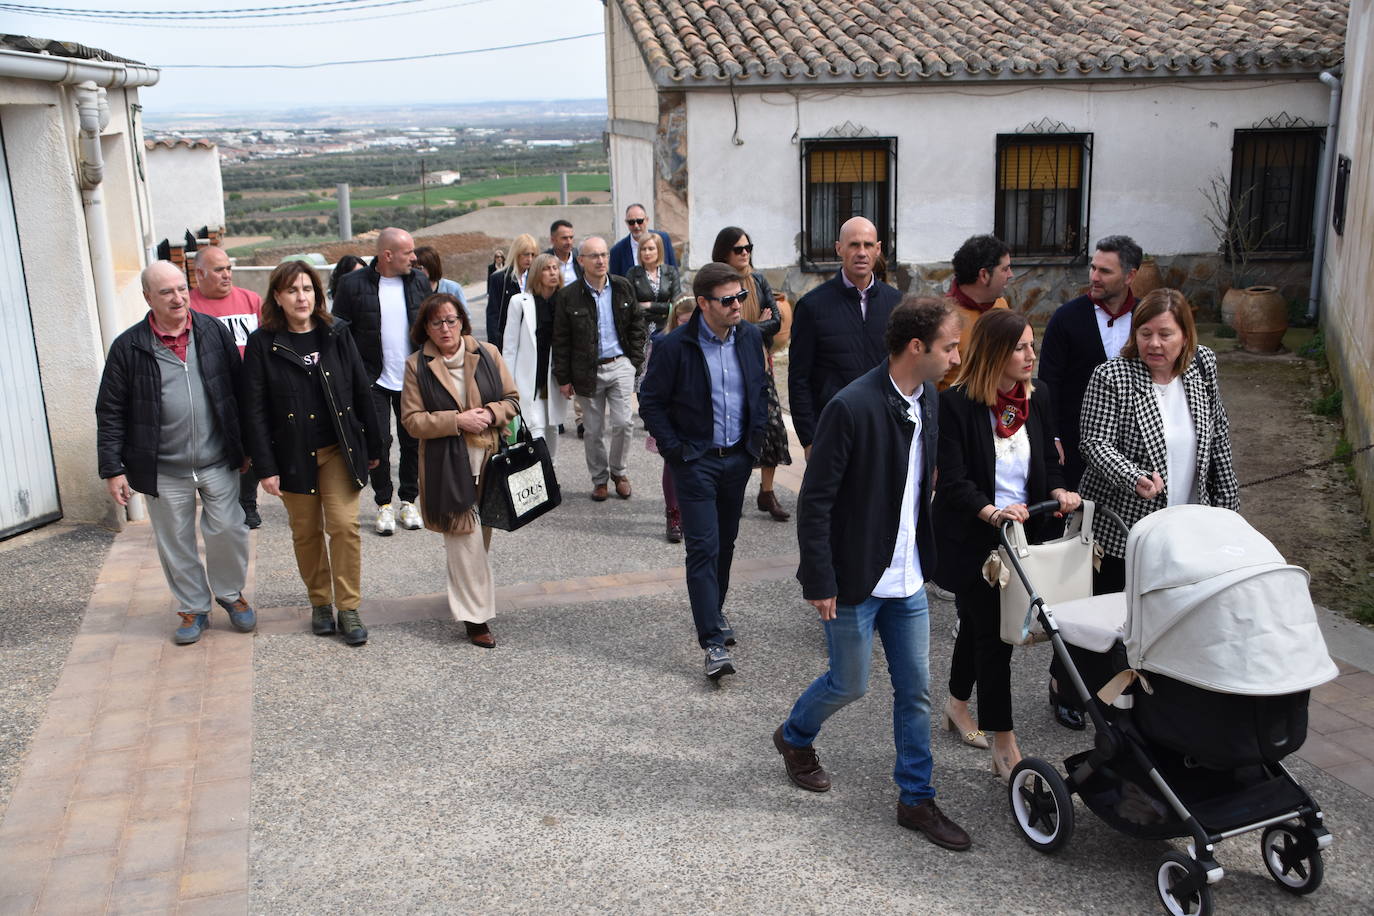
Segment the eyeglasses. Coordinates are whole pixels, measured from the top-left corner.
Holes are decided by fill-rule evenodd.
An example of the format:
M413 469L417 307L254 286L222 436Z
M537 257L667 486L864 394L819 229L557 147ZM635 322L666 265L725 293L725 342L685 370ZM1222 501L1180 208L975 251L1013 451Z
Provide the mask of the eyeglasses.
M729 307L737 303L741 304L748 299L748 290L742 290L738 293L721 297L706 297L708 300L720 302L723 307Z
M452 327L460 323L459 317L435 318L427 323L429 327L436 330L446 327Z
M747 253L752 253L754 247L751 242L750 244L738 245L733 246L731 250L736 255L741 255Z
M643 226L646 222L646 218L640 218L636 219L628 218L625 221L628 226Z

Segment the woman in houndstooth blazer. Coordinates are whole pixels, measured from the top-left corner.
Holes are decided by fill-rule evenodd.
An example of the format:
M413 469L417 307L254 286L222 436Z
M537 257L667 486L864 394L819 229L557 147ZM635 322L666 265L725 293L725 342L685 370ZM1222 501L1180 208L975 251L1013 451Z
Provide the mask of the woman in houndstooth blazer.
M1080 489L1083 498L1113 509L1129 527L1151 512L1171 505L1191 503L1237 509L1239 504L1238 483L1234 472L1228 421L1219 390L1215 353L1199 345L1189 303L1177 289L1159 289L1146 296L1134 309L1131 336L1120 356L1098 366L1093 372L1083 402L1081 421L1081 451L1087 467ZM1094 533L1105 554L1094 584L1098 594L1125 590L1125 535L1112 523L1099 516Z

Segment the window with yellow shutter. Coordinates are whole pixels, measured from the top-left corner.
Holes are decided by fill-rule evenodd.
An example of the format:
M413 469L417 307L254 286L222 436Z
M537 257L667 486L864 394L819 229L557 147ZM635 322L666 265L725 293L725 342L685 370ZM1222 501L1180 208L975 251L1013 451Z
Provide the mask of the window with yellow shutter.
M997 136L997 197L994 234L1007 243L1014 258L1021 261L1038 259L1050 262L1066 260L1086 260L1091 148L1091 134L1018 134Z
M837 139L801 140L802 172L802 267L826 271L837 268L839 262L835 247L841 225L851 217L862 216L874 222L886 263L893 263L896 257L895 200L896 138Z

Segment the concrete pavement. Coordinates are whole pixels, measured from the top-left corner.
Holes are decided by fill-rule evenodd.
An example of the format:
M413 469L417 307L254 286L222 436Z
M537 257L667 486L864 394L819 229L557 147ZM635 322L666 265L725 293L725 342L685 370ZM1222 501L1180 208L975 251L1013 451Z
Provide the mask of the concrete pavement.
M360 650L310 635L281 505L264 496L250 591L263 619L256 637L233 633L222 614L195 647L172 646L170 604L146 524L129 526L110 547L55 687L27 744L0 831L0 913L231 913L649 911L1037 913L1149 913L1157 910L1153 868L1168 844L1130 841L1078 806L1077 837L1053 858L1031 851L1016 833L985 755L938 732L934 746L940 805L973 833L974 850L951 854L894 825L890 701L880 653L868 697L832 719L816 745L836 784L825 796L801 792L789 784L768 738L804 686L824 668L824 638L795 581L795 531L746 506L728 611L740 635L739 674L715 686L702 677L681 572L681 547L663 542L656 458L643 450L641 433L632 451L633 499L591 503L579 441L562 436L558 464L566 504L521 533L497 535L491 556L503 609L494 622L497 650L475 649L446 614L440 537L427 531L365 536L365 619L373 639ZM1326 884L1301 902L1279 891L1263 869L1254 835L1228 841L1218 851L1229 876L1214 889L1220 912L1363 912L1374 897L1374 875L1361 864L1373 856L1374 675L1346 663L1340 680L1314 693L1311 736L1291 770L1322 804L1336 841L1326 857ZM1013 673L1018 732L1024 752L1057 761L1086 746L1084 737L1054 725L1044 699L1046 648L1016 652ZM937 600L932 611L932 696L944 702L953 608ZM1359 657L1360 629L1331 642L1336 655ZM780 475L780 485L796 488L796 466Z

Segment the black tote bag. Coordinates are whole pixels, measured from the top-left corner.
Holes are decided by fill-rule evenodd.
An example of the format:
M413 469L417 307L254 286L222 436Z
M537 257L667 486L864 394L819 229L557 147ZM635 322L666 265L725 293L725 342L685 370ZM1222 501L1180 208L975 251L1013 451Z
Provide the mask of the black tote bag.
M482 524L503 531L518 530L561 504L561 493L547 445L543 438L532 437L521 415L516 441L512 444L502 435L500 449L489 458L483 472L483 492L479 511Z

